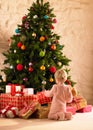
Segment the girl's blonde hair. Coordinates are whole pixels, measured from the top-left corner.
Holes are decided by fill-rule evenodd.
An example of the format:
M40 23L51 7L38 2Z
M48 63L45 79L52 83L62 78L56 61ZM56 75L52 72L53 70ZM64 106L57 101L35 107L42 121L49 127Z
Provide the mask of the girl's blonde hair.
M67 78L67 74L65 70L61 69L60 69L56 71L54 76L56 81L56 79L59 79L60 81L64 79L65 81Z

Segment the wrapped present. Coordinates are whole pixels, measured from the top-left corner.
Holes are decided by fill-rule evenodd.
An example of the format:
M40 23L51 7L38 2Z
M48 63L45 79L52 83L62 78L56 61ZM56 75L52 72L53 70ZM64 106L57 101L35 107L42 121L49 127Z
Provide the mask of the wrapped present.
M48 106L40 106L37 110L32 116L33 118L37 118L41 119L48 118L48 115L50 108L49 104Z
M18 116L18 108L16 107L14 107L10 105L7 106L3 109L0 111L0 117L4 117L13 118L17 116Z
M19 117L26 119L28 119L40 106L39 102L35 101L30 102L29 104L25 104L24 108L20 110L18 116L19 114Z
M6 86L6 90L5 88L6 92L6 93L11 94L13 96L17 94L17 95L20 94L22 95L23 93L22 94L24 86L24 85L13 84L9 84L7 85Z
M0 95L1 103L1 109L5 108L7 105L11 104L13 106L18 108L19 110L23 108L24 106L24 102L29 103L31 101L37 100L37 99L36 95L31 95L17 96L13 96L10 94L2 94Z
M76 110L77 111L87 106L87 102L86 99L79 95L75 97L74 98L71 103L67 103L67 106L71 106L75 108Z
M76 111L75 107L69 106L67 106L66 109L67 112L71 112L73 116L75 113L76 115Z
M91 112L93 108L93 106L91 105L87 105L87 106L77 111L78 112L82 113L87 112Z
M38 102L41 104L47 104L51 102L52 100L52 98L50 97L46 97L43 91L41 92L39 92L36 94Z
M30 95L34 94L34 89L32 88L24 88L23 91L24 95Z

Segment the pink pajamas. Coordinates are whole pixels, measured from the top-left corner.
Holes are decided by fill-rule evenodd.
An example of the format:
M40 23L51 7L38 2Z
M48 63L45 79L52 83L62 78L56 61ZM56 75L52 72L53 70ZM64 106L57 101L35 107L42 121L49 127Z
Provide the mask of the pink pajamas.
M71 119L72 115L71 113L66 112L66 104L72 101L72 94L69 86L65 85L60 85L56 84L54 85L53 86L51 90L49 90L45 91L45 95L48 97L53 97L51 105L49 114L48 115L49 120L50 119L59 120L67 120Z

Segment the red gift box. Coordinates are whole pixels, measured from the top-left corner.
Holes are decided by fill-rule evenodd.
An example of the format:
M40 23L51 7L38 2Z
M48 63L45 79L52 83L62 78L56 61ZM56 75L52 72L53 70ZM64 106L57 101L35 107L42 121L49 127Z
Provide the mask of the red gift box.
M71 103L67 103L67 106L71 106L75 108L76 110L77 111L87 106L87 102L86 99L79 95L76 97L74 97L73 101Z
M46 97L44 93L45 92L39 92L36 94L38 102L41 104L47 104L51 102L52 100L52 98L50 97Z
M31 101L37 100L37 99L36 95L31 95L17 96L13 96L10 94L1 94L0 97L1 102L0 100L1 104L1 109L3 109L8 105L10 104L15 107L19 107L18 108L20 111L24 106L24 102L29 103Z
M67 112L71 112L73 115L77 112L76 111L75 107L73 107L67 106L66 109Z
M33 101L28 104L25 103L24 106L24 108L20 110L18 116L19 114L19 117L26 119L28 119L40 106L39 102L35 101Z
M6 93L8 93L11 94L13 96L16 94L20 93L20 92L23 92L24 85L19 85L19 84L8 84L8 85L6 85ZM22 93L21 94L22 94Z
M0 117L7 117L12 118L17 116L18 114L18 108L16 107L14 107L10 105L7 106L3 109L0 111Z
M78 112L82 113L87 112L91 112L93 107L91 106L93 105L87 105L87 106L77 111Z

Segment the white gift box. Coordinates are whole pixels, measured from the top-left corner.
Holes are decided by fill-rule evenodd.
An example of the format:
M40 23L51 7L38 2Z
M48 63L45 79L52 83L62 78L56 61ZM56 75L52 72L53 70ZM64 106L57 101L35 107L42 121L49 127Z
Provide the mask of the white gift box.
M23 91L24 95L30 95L34 94L34 89L32 88L24 88Z
M5 87L5 92L12 95L13 97L16 93L20 92L24 92L23 91L24 86L22 85L13 84L10 84L5 86L6 88Z

